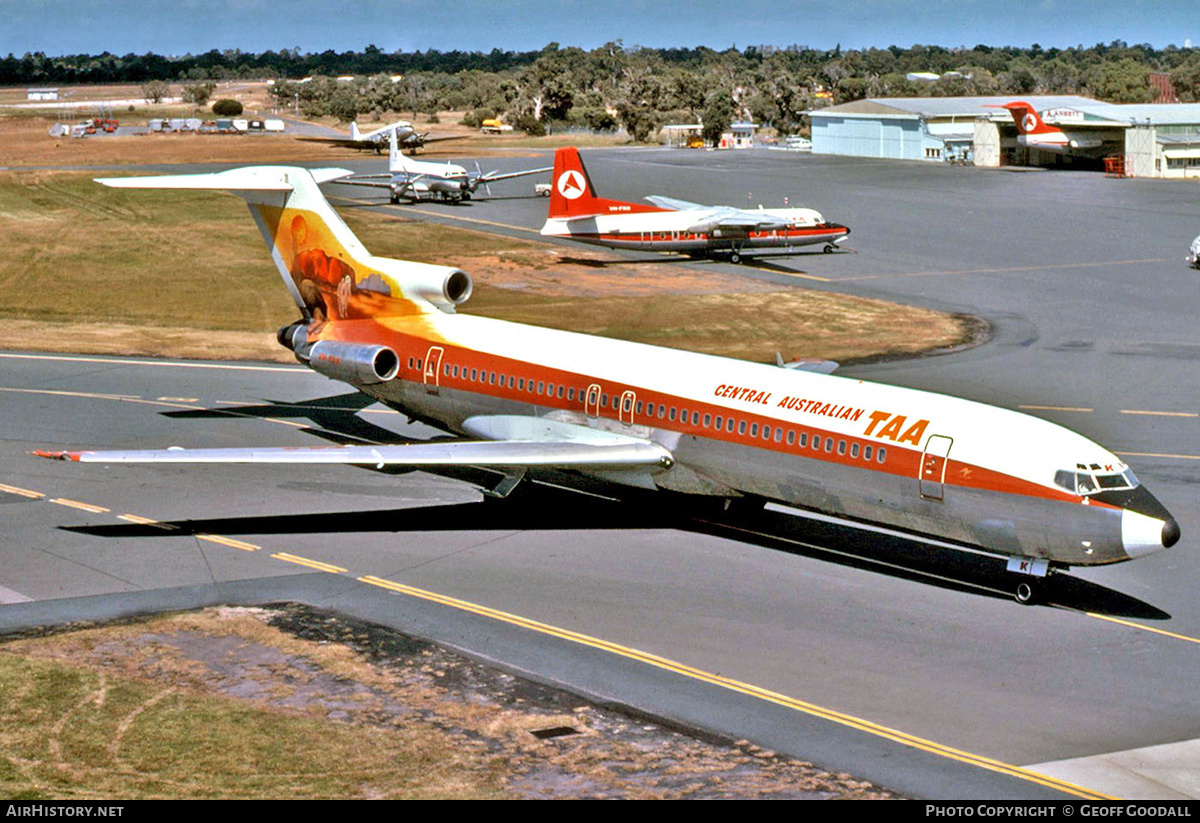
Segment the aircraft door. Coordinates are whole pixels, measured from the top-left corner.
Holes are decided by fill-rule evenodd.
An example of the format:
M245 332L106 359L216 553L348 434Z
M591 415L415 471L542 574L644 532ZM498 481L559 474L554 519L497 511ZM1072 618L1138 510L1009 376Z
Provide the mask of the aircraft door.
M585 397L585 411L588 417L595 418L599 415L599 408L601 393L601 388L599 384L592 384L588 386Z
M444 349L439 346L433 346L427 351L423 372L423 379L427 394L439 395L439 386L441 365Z
M620 401L619 414L620 422L628 426L634 422L635 392L628 390L622 393Z
M944 478L948 456L953 440L947 436L932 435L927 440L921 464L919 483L921 497L933 500L942 500L944 492Z

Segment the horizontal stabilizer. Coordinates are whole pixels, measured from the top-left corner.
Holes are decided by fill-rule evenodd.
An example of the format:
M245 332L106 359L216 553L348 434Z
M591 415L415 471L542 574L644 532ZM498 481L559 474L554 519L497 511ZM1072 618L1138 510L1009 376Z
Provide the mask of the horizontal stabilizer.
M270 191L289 192L295 188L289 177L296 170L282 167L261 166L239 168L217 173L110 178L97 178L96 182L115 188L200 190L238 191ZM315 181L320 184L353 174L350 170L334 168L308 170Z

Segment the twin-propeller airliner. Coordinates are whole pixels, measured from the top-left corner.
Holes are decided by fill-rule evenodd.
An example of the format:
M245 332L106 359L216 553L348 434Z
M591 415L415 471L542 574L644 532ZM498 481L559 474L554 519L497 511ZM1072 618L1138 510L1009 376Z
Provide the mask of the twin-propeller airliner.
M501 479L485 492L503 498L525 478L550 469L593 485L667 491L722 501L770 501L932 537L1007 557L1018 599L1030 600L1036 580L1057 568L1115 563L1168 548L1180 538L1179 524L1116 455L1082 436L1039 418L958 398L825 374L824 369L784 368L483 318L456 311L472 294L472 280L462 269L374 257L329 206L318 186L348 171L254 166L211 174L106 179L99 182L120 188L228 190L246 201L302 317L279 331L279 339L303 363L322 375L344 382L398 411L459 436L422 444L100 451L87 448L37 452L44 456L87 462L353 464L376 467L469 466L492 468Z
M662 251L709 257L721 257L735 264L752 253L795 254L805 247L823 244L825 252L833 251L851 232L845 225L827 222L817 210L802 207L743 209L726 206L708 206L659 195L646 196L649 205L599 198L577 149L565 146L555 153L548 216L540 234L613 248Z

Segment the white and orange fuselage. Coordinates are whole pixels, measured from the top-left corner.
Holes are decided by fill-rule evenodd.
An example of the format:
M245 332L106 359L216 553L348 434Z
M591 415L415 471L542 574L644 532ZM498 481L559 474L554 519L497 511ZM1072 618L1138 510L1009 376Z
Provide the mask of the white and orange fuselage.
M556 478L727 499L750 497L947 540L1048 567L1113 563L1165 548L1179 540L1179 525L1116 455L1077 433L1028 415L946 395L471 316L455 310L471 293L470 278L460 270L370 256L325 200L306 170L265 168L211 175L109 180L110 186L230 189L247 200L304 319L280 331L280 339L313 369L357 388L393 408L466 439L426 445L48 453L84 461L347 463L378 465L481 465L519 479L527 472L554 472Z
M473 434L466 421L479 416L510 415L547 418L655 442L671 453L673 465L618 473L601 469L589 474L613 483L727 497L747 495L1022 556L1069 565L1107 564L1163 548L1163 523L1170 517L1159 507L1136 511L1121 503L1142 490L1121 458L1082 436L1038 418L958 398L839 377L502 322L460 314L441 314L419 319L325 324L320 339L375 342L399 353L400 370L394 380L358 387L388 405L451 432Z

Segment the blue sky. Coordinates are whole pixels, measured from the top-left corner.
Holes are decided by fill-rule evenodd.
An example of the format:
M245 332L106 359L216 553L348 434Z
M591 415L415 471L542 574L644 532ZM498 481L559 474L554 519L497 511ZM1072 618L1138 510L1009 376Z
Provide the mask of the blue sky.
M1131 44L1147 42L1157 47L1200 42L1200 4L1193 0L933 0L519 0L348 0L169 0L0 0L0 55L41 51L48 54L153 52L171 55L237 48L252 52L298 47L303 51L358 50L372 43L384 50L534 50L552 41L590 49L619 38L624 44L660 47L705 45L715 48L797 44L823 48L926 44L948 46L998 45L1087 46L1119 39Z

